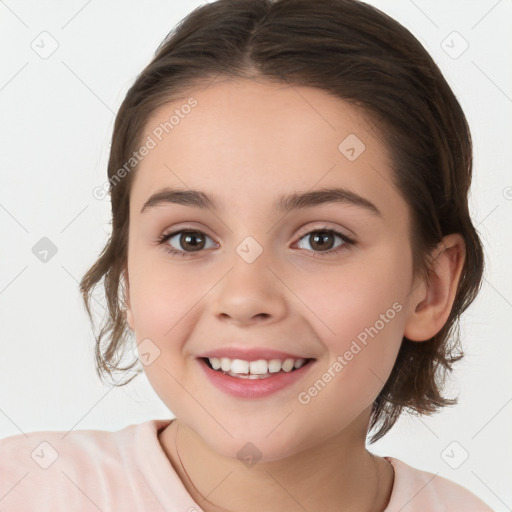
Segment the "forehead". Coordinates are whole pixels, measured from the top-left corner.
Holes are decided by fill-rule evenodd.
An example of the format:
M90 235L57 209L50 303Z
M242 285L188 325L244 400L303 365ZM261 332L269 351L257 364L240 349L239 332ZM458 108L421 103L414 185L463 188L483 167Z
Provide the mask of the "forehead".
M165 104L155 111L147 122L142 140L152 140L154 146L141 161L137 169L130 199L139 210L145 199L152 193L163 186L176 186L201 190L232 202L237 197L266 199L286 192L311 189L317 186L344 186L358 194L372 197L380 202L396 202L397 191L393 187L387 149L378 138L371 120L359 110L333 95L313 87L293 86L253 80L223 80L193 91L179 99Z

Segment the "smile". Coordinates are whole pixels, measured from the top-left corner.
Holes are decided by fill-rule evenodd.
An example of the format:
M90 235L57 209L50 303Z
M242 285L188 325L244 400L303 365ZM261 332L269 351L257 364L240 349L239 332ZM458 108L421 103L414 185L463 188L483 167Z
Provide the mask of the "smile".
M265 378L269 377L273 374L283 371L288 372L292 371L301 367L306 363L306 359L301 358L297 359L288 358L284 360L276 359L267 360L263 359L259 359L255 361L250 361L239 359L231 359L226 357L218 358L213 357L211 358L206 358L212 369L224 372L234 377L247 378Z
M289 386L301 378L309 369L314 359L297 358L275 359L259 359L251 361L240 359L233 359L225 357L199 357L198 361L212 384L222 391L232 396L243 398L262 398Z

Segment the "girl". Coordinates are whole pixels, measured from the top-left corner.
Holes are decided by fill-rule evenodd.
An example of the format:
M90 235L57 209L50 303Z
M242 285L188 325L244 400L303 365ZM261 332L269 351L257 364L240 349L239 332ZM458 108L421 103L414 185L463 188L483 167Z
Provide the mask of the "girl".
M405 408L425 415L455 402L442 394L443 375L461 355L454 354L454 328L480 287L483 267L482 247L468 211L467 197L471 181L471 138L464 114L437 66L416 39L402 26L375 8L354 0L219 0L196 9L172 31L127 94L116 118L108 168L108 189L112 201L113 233L100 257L82 279L81 288L89 316L93 289L103 280L110 314L97 337L96 357L99 376L130 369L139 359L151 385L177 418L131 425L119 431L38 432L1 440L1 510L36 510L299 511L490 511L489 507L464 487L390 457L377 457L364 446L385 436ZM121 369L119 356L131 331L136 338L138 360Z

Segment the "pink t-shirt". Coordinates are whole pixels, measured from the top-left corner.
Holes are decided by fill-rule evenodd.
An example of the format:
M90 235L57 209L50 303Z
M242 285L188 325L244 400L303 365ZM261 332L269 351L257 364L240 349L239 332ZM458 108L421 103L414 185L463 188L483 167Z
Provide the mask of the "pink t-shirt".
M134 511L201 512L200 506L191 498L160 445L157 434L172 421L168 419L149 421L128 426L118 431L80 430L68 432L44 431L12 436L0 440L0 512L114 511ZM386 457L395 469L395 479L390 502L385 512L455 512L493 512L487 505L463 487L444 478L414 468L395 458Z

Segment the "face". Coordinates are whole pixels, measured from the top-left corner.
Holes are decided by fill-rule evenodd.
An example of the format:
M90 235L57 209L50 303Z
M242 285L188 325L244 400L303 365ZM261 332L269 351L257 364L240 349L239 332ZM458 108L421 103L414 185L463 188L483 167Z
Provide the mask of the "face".
M319 89L242 80L218 82L158 109L148 122L143 138L149 148L137 169L131 191L128 260L128 321L135 334L147 377L158 395L174 414L218 453L233 458L248 441L257 447L264 461L282 458L344 433L358 422L364 438L370 407L391 372L404 333L413 287L408 205L393 186L387 151L370 123L353 107ZM146 202L161 190L199 191L211 201L205 206L185 194L164 194ZM338 189L337 193L318 195L320 189ZM293 198L306 192L309 196L294 202Z

